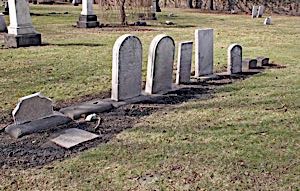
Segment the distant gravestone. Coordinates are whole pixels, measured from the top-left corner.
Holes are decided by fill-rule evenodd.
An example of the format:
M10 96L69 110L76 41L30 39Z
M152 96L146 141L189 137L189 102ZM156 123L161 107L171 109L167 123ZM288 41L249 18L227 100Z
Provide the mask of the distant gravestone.
M195 32L195 77L197 77L214 74L213 73L213 29L197 29Z
M117 101L121 100L125 100L131 98L141 95L142 87L142 45L139 39L135 36L127 34L118 38L114 45L113 50L112 76L112 88L111 99Z
M257 57L257 66L260 67L269 65L269 58L265 57Z
M8 34L5 34L4 37L5 46L14 48L26 46L32 46L41 45L41 34L36 32L32 24L29 8L28 2L25 0L8 0L9 8L10 8L9 12L10 24L8 27Z
M94 13L93 10L93 0L82 0L82 10L81 14L79 18L79 21L77 21L77 27L80 28L91 28L98 27L99 25L99 20L98 22L97 17Z
M150 46L148 58L147 74L146 87L145 92L149 94L154 94L167 91L172 89L172 78L174 58L175 48L174 40L169 36L161 34L156 36L152 41Z
M192 55L193 49L193 42L191 41L186 41L188 42L183 42L179 43L178 54L176 80L176 84L188 83L190 82L191 70Z
M242 47L240 45L236 44L233 44L228 47L228 73L231 74L241 73L242 71Z
M7 28L4 16L1 12L0 15L0 32L6 32L7 30Z
M264 25L271 25L272 23L272 21L271 17L267 17L264 21Z
M44 96L39 93L36 93L31 95L20 98L19 102L16 107L13 111L12 113L14 120L15 124L19 124L32 121L38 119L53 115L54 113L53 109L52 100Z
M247 58L243 60L242 65L242 71L245 72L249 71L249 69L256 69L258 67L257 63L257 59L253 59Z
M252 18L253 18L257 17L258 13L258 8L260 7L256 6L253 6L252 11Z
M264 10L264 6L259 6L258 8L257 17L260 18L263 16Z

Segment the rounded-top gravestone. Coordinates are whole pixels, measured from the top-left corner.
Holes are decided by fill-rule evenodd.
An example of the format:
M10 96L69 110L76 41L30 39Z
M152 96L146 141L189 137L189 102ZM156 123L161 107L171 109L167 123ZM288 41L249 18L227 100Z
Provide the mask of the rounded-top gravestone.
M236 44L233 44L228 47L228 73L231 74L241 73L242 71L242 47L240 45Z

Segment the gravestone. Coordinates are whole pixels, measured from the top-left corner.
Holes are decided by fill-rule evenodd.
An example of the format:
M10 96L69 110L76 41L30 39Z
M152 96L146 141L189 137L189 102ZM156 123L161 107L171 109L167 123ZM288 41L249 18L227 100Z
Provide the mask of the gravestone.
M19 99L19 102L16 107L13 111L12 114L15 124L19 124L31 121L45 117L50 116L54 114L52 103L52 100L44 96L39 93L36 93L31 95L23 97Z
M92 28L99 27L99 23L97 19L97 17L93 12L93 0L82 0L82 10L81 14L79 18L79 21L77 21L77 27L80 28Z
M176 80L176 84L188 83L190 82L191 70L192 55L193 47L193 42L191 41L186 41L188 42L183 42L179 43L178 54L177 67Z
M9 9L10 24L8 27L8 33L4 34L4 38L5 46L8 47L14 48L26 46L34 46L41 45L41 34L36 32L32 24L32 23L30 15L28 2L25 0L8 0L10 11Z
M4 15L0 13L0 32L7 32L7 28L5 20Z
M197 29L195 32L195 77L197 77L214 74L213 73L213 29Z
M145 92L151 94L162 93L172 89L172 78L174 59L175 47L174 40L169 36L161 34L156 36L152 41L150 45L148 58L147 73L146 87Z
M272 23L272 21L271 17L267 17L264 21L264 25L271 25Z
M258 9L257 17L260 18L263 16L264 10L264 6L259 6Z
M121 100L125 100L131 98L141 95L142 85L142 45L138 37L131 35L127 34L118 38L114 45L113 50L112 76L112 88L111 99L117 101Z
M253 59L247 58L243 60L242 63L242 71L245 72L249 71L249 69L256 69L258 67L257 63L257 59Z
M228 67L227 69L229 74L234 74L241 73L242 71L242 47L240 45L236 44L233 44L228 47Z
M260 67L269 65L269 58L265 57L257 57L257 66L259 66Z
M253 6L252 11L252 18L253 18L257 17L258 13L258 8L260 7L256 6Z

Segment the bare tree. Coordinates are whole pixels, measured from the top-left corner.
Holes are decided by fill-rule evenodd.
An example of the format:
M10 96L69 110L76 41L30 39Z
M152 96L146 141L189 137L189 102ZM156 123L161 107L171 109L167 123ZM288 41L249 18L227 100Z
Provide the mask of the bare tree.
M126 24L126 17L125 8L125 4L126 0L120 0L119 4L120 2L120 12L121 24L124 25Z

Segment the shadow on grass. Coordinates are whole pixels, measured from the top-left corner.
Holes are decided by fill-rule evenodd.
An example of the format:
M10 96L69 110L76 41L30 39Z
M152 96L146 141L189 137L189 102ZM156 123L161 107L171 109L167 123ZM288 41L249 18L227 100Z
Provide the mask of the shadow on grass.
M79 46L94 47L98 47L105 46L105 44L89 43L67 43L63 44L49 43L43 43L42 46L59 46L63 47L74 46Z
M217 87L224 86L250 77L261 72L267 68L281 68L282 66L273 64L266 67L259 71L243 73L238 75L221 75L217 78L204 81L197 81L186 85L179 89L169 92L160 98L123 106L112 110L108 112L99 114L101 121L100 125L96 128L98 122L86 122L83 120L75 122L75 121L68 125L59 127L43 133L27 135L17 140L11 138L3 132L0 132L0 148L1 152L0 157L0 167L3 169L13 168L22 169L26 169L44 165L57 160L62 160L76 155L81 152L108 142L118 134L126 129L132 128L142 117L151 115L153 113L171 106L192 100L204 100L211 99ZM85 142L69 149L65 149L54 144L50 140L58 136L60 132L69 128L79 128L100 135L100 137L91 141ZM58 105L62 107L70 106L79 102L90 100L101 97L101 99L109 97L111 93L107 92L100 95L85 96L79 99L59 103ZM61 109L57 107L56 110Z

